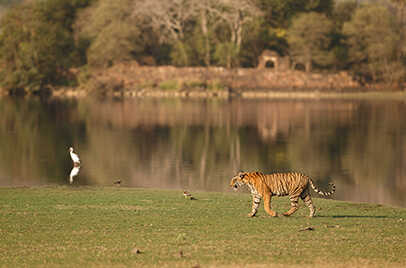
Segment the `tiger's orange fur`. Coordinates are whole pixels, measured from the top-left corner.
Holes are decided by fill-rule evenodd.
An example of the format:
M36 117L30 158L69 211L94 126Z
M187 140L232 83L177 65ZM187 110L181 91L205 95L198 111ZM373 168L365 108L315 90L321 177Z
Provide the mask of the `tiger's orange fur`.
M307 176L303 174L295 172L283 173L264 174L260 172L241 172L231 179L230 186L236 190L239 186L246 185L250 188L253 197L252 210L248 215L253 218L257 212L257 210L262 198L264 199L264 208L267 213L272 216L277 216L277 213L270 208L271 198L273 196L290 196L291 208L286 212L282 214L285 216L289 216L295 212L298 208L298 199L301 198L309 208L311 217L315 216L315 208L311 199L309 186L311 186L318 194L326 196L333 194L335 191L335 187L333 183L331 192L323 192L315 187L312 180Z

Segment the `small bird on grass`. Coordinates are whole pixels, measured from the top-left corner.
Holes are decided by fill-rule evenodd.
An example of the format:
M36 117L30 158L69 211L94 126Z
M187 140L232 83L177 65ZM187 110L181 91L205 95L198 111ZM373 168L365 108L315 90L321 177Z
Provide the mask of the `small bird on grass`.
M310 227L305 227L305 228L298 230L301 231L314 231L315 229L314 228L309 226Z
M143 253L139 250L141 249L139 249L135 247L136 248L134 248L130 251L134 254L140 254Z
M184 194L185 199L196 200L189 192L185 191L183 191L183 196Z
M80 160L78 154L74 152L74 151L73 147L70 147L69 150L71 158L73 162L74 166L80 166Z

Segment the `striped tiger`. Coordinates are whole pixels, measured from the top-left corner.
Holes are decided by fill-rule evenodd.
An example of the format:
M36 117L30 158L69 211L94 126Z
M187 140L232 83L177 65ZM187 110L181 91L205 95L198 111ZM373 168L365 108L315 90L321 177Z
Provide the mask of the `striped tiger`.
M267 213L272 216L277 216L277 213L270 208L271 198L273 196L290 196L291 208L286 212L282 214L285 216L291 216L298 208L299 196L309 208L311 217L315 216L315 207L313 204L311 199L309 186L311 186L316 193L325 196L329 196L335 192L335 185L331 183L331 192L324 192L315 187L311 178L303 174L295 172L283 173L264 174L260 172L240 172L231 179L230 186L237 190L240 186L247 185L251 192L253 198L252 205L252 211L247 215L251 217L255 216L262 198L264 199L264 208Z

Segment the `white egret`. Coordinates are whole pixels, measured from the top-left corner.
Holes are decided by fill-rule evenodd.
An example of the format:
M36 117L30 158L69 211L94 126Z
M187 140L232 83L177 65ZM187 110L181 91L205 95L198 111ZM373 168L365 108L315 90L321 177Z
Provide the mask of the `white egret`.
M80 160L78 154L74 153L74 151L73 147L70 147L69 150L71 158L73 162L74 166L79 166L80 164Z

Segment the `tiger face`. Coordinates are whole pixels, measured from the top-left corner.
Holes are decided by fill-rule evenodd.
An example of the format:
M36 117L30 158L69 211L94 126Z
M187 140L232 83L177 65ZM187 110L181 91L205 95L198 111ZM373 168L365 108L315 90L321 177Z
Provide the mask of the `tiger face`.
M231 179L230 183L230 187L232 187L234 191L237 191L239 187L240 187L247 183L246 179L244 179L245 177L245 173L243 172L239 172L238 174Z

